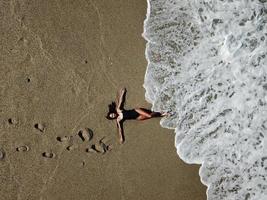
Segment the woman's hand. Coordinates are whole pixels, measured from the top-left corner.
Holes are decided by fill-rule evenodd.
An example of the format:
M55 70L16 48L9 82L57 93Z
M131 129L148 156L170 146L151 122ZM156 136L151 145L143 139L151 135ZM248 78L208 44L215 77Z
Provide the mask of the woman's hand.
M117 112L121 111L123 109L124 105L123 105L125 101L125 95L127 90L125 89L127 88L121 88L118 93L118 95L116 101L116 106Z

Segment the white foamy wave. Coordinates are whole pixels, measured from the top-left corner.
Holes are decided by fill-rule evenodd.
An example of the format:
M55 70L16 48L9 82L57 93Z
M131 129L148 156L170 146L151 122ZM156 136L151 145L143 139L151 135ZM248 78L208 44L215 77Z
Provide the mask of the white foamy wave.
M176 137L175 144L178 154L185 162L202 164L200 171L201 181L208 186L208 199L247 200L267 200L267 194L267 77L267 0L261 0L163 0L148 0L148 9L144 29L144 36L147 41L146 55L148 62L144 86L146 90L146 99L153 104L153 109L157 111L169 111L174 112L172 116L161 121L161 125L165 127L175 129Z

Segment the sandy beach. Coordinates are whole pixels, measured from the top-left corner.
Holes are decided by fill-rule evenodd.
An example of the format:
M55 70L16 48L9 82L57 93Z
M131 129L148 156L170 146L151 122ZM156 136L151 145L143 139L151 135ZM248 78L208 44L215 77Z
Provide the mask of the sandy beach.
M1 99L0 104L0 199L7 200L89 200L132 200L175 200L204 200L206 189L200 182L198 172L199 166L188 165L178 158L174 144L174 131L161 128L158 119L152 119L144 122L126 121L124 125L126 141L123 145L119 145L115 122L105 118L109 103L114 100L118 89L125 86L128 90L125 108L140 107L152 107L145 101L143 85L147 62L145 58L145 41L142 37L143 25L146 14L146 0L109 0L43 1L39 0L31 1L0 1L1 33L0 66L1 79L0 90Z

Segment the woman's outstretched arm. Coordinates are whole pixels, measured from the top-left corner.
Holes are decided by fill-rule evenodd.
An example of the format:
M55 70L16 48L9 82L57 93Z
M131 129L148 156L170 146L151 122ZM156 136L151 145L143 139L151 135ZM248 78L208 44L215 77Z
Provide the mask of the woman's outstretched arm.
M116 109L118 110L122 110L124 107L125 98L126 94L126 88L122 88L118 93L118 95L116 101L116 107L117 105Z
M124 135L123 124L123 120L121 119L117 119L116 122L117 122L117 126L119 135L120 139L119 137L119 142L122 144L124 141Z

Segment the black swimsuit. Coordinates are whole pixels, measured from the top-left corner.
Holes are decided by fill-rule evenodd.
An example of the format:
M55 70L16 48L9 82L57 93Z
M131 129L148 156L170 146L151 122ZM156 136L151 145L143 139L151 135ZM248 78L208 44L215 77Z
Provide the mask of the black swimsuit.
M133 110L122 110L123 118L123 120L136 119L141 115L136 111L134 110L136 109L131 109Z

